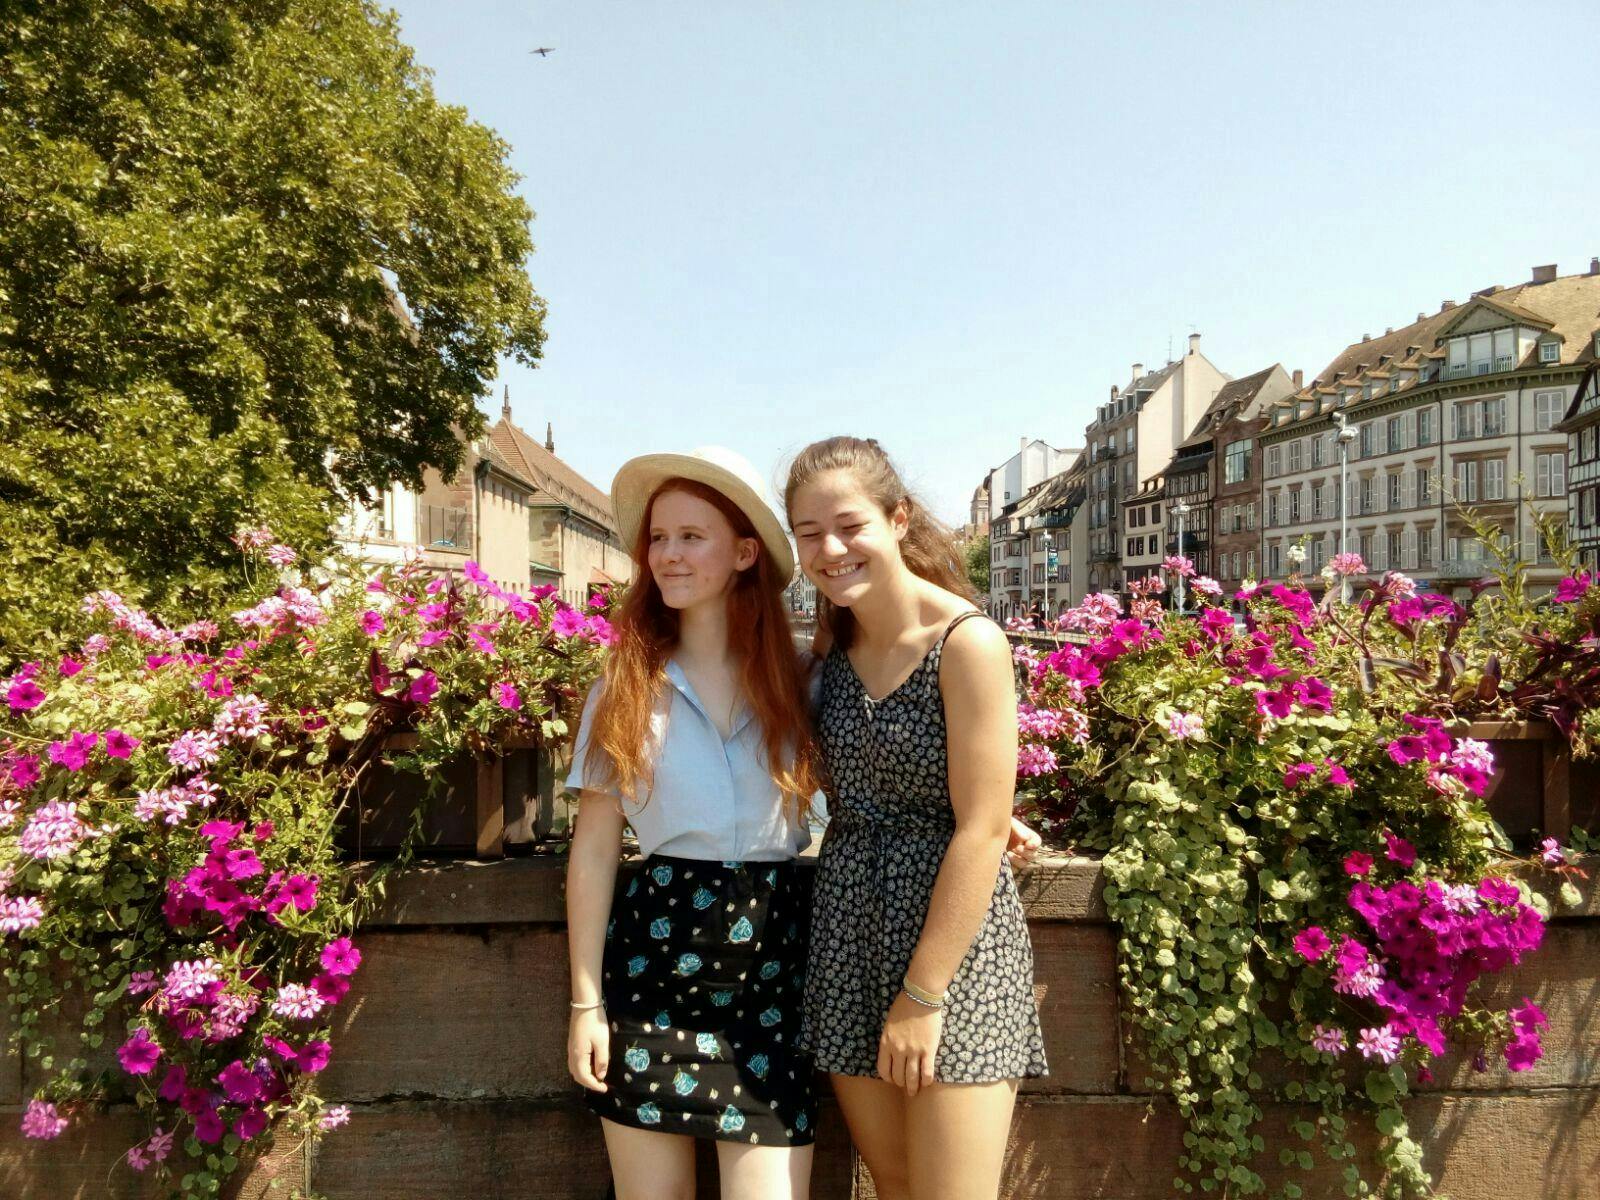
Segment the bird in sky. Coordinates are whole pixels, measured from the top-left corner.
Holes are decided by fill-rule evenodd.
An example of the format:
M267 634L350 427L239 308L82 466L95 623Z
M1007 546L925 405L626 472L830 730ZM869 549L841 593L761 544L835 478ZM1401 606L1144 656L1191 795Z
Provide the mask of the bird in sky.
M543 47L530 50L530 54L536 54L542 57L547 57L549 53L553 52L553 48Z

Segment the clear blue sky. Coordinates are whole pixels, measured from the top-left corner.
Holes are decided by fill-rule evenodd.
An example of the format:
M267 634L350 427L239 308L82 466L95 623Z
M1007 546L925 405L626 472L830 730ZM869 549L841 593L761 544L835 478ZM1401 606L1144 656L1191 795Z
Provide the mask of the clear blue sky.
M842 432L879 437L944 518L961 521L973 486L1026 435L1076 447L1093 408L1136 362L1161 364L1198 328L1207 357L1235 377L1278 361L1316 373L1348 342L1489 285L1521 282L1535 263L1579 272L1600 249L1593 0L1520 10L1500 4L1250 4L892 3L876 0L511 3L491 0L410 0L398 5L405 38L434 72L437 91L507 138L536 218L531 276L551 308L545 361L537 371L507 366L515 419L532 431L553 420L558 453L604 488L619 463L637 453L717 442L742 450L771 478L807 440Z

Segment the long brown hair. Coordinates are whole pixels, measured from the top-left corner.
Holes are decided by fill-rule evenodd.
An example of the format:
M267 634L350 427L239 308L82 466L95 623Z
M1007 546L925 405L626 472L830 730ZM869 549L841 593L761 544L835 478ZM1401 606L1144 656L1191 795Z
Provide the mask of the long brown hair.
M820 780L818 753L812 733L806 682L801 672L791 629L781 603L784 580L746 514L723 494L697 481L673 477L659 486L651 496L632 551L636 574L613 621L615 640L607 659L602 686L594 709L585 766L588 775L613 782L624 797L633 800L649 792L653 771L650 719L667 684L665 666L680 638L680 615L664 602L649 565L650 515L657 499L669 492L680 492L709 502L728 520L738 538L754 538L760 548L754 566L738 572L726 598L730 651L740 664L740 686L762 729L769 774L782 793L803 813Z
M876 440L840 436L813 443L800 452L791 466L784 493L785 508L792 526L794 498L799 490L820 475L832 471L848 471L888 518L903 504L908 517L908 529L898 548L902 559L910 572L972 603L978 602L953 535L906 486L888 455ZM818 619L833 643L847 649L852 640L856 622L848 610L833 605L818 594Z

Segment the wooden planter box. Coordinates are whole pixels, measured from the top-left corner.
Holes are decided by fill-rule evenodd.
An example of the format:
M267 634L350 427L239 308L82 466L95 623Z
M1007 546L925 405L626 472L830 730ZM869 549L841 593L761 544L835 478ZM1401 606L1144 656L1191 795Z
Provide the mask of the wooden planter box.
M565 806L558 804L557 771L561 763L553 750L532 740L486 758L464 755L446 766L431 798L427 778L391 767L386 760L389 754L414 748L417 739L414 733L399 733L386 739L382 754L349 797L339 826L338 843L345 852L360 859L396 853L422 804L421 833L415 852L432 857L499 858L507 854L507 848L547 840L566 829Z
M1480 721L1453 725L1451 733L1488 742L1498 765L1483 798L1492 814L1519 849L1532 847L1538 837L1553 836L1565 842L1574 828L1593 829L1600 814L1600 759L1574 760L1567 742L1554 727L1543 721Z

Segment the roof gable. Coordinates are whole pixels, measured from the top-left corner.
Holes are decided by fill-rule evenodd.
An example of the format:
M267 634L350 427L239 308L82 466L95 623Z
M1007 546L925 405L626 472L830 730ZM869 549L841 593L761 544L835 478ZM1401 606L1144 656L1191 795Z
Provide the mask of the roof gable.
M1435 336L1441 339L1466 333L1504 327L1508 324L1523 325L1543 330L1551 328L1553 324L1549 319L1513 303L1490 296L1478 296L1455 311L1454 315L1437 330Z

